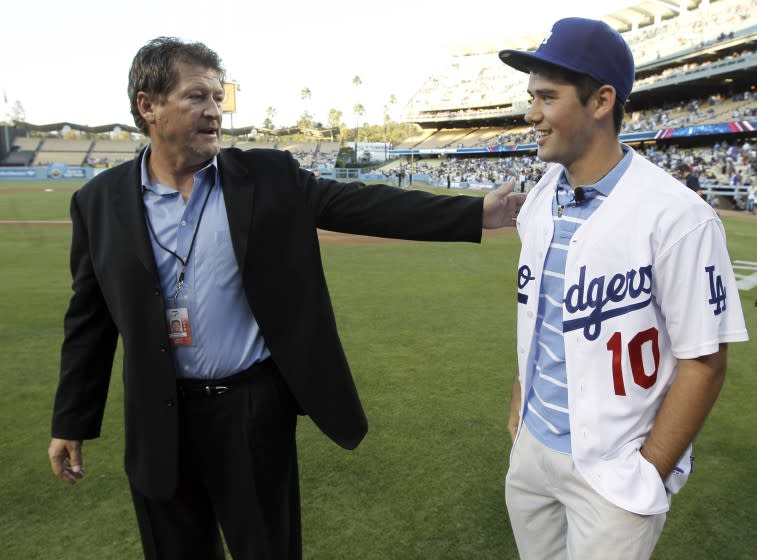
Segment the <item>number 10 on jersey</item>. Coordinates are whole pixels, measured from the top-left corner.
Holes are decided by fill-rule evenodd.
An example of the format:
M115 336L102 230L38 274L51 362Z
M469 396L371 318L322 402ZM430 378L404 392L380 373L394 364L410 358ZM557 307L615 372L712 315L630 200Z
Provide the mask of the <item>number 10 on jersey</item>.
M659 333L656 328L652 327L636 334L625 346L631 367L631 371L634 382L639 386L645 389L649 389L655 384L660 361L659 342L658 343ZM626 396L626 390L622 369L624 342L620 332L615 332L607 342L607 348L612 354L612 370L614 391L617 396ZM650 372L646 372L643 356L646 347L651 347L654 369Z

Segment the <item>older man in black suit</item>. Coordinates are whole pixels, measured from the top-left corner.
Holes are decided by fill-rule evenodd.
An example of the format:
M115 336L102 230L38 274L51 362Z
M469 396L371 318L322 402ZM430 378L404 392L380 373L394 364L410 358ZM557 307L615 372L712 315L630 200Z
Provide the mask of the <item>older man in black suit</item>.
M338 335L319 252L317 228L368 235L439 241L479 241L482 227L510 226L523 200L507 193L512 185L481 198L437 196L387 187L319 180L299 166L287 151L220 149L224 70L216 53L201 44L160 37L146 44L136 55L129 75L129 94L135 122L151 139L135 160L98 175L73 196L71 203L73 295L65 317L60 380L55 400L49 456L54 474L70 484L83 476L81 441L99 436L117 338L123 337L126 439L125 463L146 558L203 559L224 557L219 525L234 559L301 558L300 513L295 436L297 414L308 414L324 433L344 448L355 448L367 432L367 423Z

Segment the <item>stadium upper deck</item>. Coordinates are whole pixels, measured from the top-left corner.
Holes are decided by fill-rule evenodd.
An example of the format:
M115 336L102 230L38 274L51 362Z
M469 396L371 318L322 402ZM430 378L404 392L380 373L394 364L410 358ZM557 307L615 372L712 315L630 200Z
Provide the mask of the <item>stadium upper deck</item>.
M681 2L643 2L601 18L622 32L632 49L637 63L637 83L629 103L629 109L641 109L684 97L698 97L704 94L726 94L754 87L754 78L757 67L757 0L738 0L698 1L690 0ZM501 63L496 53L503 48L535 49L542 37L527 36L506 40L498 45L485 44L477 48L469 47L453 56L445 70L428 78L407 104L407 120L423 127L462 127L518 121L526 111L528 100L526 91L527 76Z

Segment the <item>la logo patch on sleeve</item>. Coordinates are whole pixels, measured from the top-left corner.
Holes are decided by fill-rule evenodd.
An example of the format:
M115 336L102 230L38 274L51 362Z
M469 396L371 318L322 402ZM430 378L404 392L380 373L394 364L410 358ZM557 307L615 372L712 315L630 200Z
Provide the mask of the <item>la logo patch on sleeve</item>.
M709 279L710 296L708 303L715 306L714 315L718 315L726 310L726 291L723 284L721 275L715 275L715 265L705 267L705 271L708 273Z

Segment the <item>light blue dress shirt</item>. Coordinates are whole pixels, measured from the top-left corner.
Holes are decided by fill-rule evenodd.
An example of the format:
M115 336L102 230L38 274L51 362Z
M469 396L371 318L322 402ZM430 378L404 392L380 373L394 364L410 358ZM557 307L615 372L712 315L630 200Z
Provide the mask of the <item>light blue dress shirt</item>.
M528 393L524 421L533 435L547 447L563 453L571 453L568 401L568 391L563 332L563 302L565 270L568 246L575 232L602 204L630 165L633 153L623 145L624 157L614 168L595 184L583 187L585 198L580 204L575 204L574 193L563 172L560 177L552 204L554 227L552 241L546 255L540 293L535 335L529 363L533 371L533 382Z
M189 256L184 275L184 285L178 295L180 304L188 306L192 345L172 347L178 378L220 379L241 371L270 355L244 292L241 275L233 248L216 158L194 175L194 185L188 201L175 189L150 181L147 165L149 147L141 161L142 194L150 227L149 235L167 306L176 293L178 277L183 266L179 259L165 249L169 249L185 260ZM196 227L197 233L191 255L190 247Z

